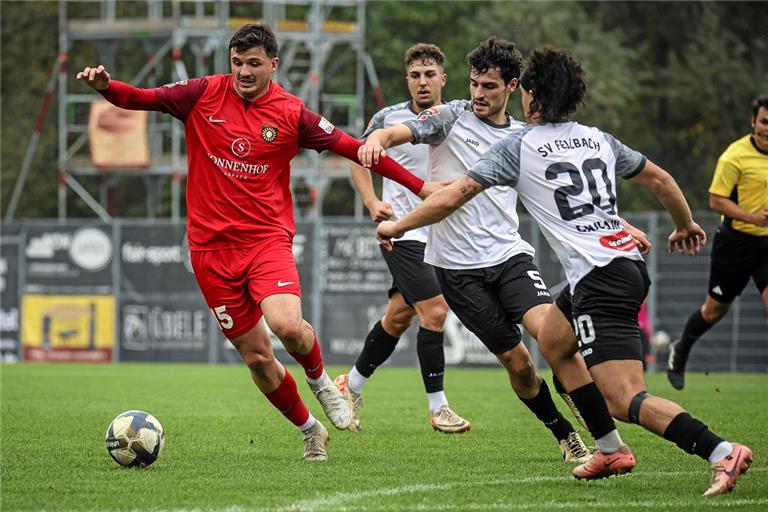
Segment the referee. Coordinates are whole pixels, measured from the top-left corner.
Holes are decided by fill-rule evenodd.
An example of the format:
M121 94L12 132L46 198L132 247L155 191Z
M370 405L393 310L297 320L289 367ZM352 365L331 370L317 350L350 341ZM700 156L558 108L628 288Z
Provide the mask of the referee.
M733 142L719 158L709 191L710 195L709 204L712 209L721 214L723 220L714 237L712 250L708 292L704 304L690 316L679 340L672 344L668 361L667 375L672 387L683 390L685 366L692 346L702 335L726 315L734 299L742 292L750 278L754 279L765 306L768 311L768 95L762 95L754 100L752 122L753 132Z

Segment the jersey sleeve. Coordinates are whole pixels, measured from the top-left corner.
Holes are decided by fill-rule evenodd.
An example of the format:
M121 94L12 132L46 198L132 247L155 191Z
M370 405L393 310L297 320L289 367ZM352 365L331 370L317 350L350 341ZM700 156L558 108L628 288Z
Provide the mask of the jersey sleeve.
M494 143L475 163L467 173L470 177L487 188L494 186L516 186L520 175L520 155L523 135L529 130L521 129L509 135Z
M298 140L301 147L315 150L319 152L332 148L341 136L342 132L327 120L323 117L303 106L299 118Z
M726 197L730 197L740 178L741 172L737 163L725 152L718 160L710 187L709 192L716 195Z
M195 79L185 80L165 85L157 89L157 95L161 110L183 121L193 109L207 88L208 82L206 78L197 78Z
M388 112L384 109L374 114L360 138L362 140L366 140L369 135L375 130L380 129L384 127L384 121Z
M441 143L445 140L459 116L468 109L469 102L465 100L456 100L443 105L432 107L421 112L416 119L405 121L403 124L411 130L414 138L412 142L415 145L420 143L433 145L437 145Z
M616 160L615 174L625 179L629 179L635 176L645 167L646 157L640 153L630 148L619 141L609 134L605 133L604 134L615 156Z
M204 78L175 83L157 88L148 89L135 87L127 83L116 80L111 80L108 87L100 92L104 98L114 105L125 109L138 110L162 111L170 114L179 119L184 120L204 91L207 83Z

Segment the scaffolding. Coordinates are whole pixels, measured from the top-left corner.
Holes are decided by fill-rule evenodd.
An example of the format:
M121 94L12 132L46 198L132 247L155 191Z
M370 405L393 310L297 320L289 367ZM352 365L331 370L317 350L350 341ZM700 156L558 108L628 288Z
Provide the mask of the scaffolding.
M82 1L66 0L59 3L59 49L65 61L58 69L59 182L58 217L66 219L68 192L73 192L104 221L112 220L109 206L110 188L119 177L131 176L146 181L146 217L155 218L161 208L162 191L170 184L170 219L181 219L181 196L187 171L183 126L168 115L151 112L148 119L149 165L143 168L95 168L87 151L88 133L86 115L92 101L99 99L98 95L75 84L74 71L67 68L66 59L75 44L91 45L98 53L100 63L110 70L116 68L121 43L131 41L145 51L146 63L128 82L139 87L152 87L193 77L229 72L228 40L240 25L260 19L272 27L280 45L280 65L274 79L290 92L301 98L310 109L320 113L346 131L358 134L362 129L367 56L364 49L365 0L267 0L260 2L185 0L147 0L132 3L134 15L126 17L118 0L100 0L98 12L85 17ZM299 206L304 200L306 207L298 210L300 216L317 219L325 190L334 179L348 179L348 161L333 156L304 150L292 162L292 184ZM331 88L326 86L326 77L333 77L342 66L354 68L354 76ZM98 184L98 198L94 197L83 184L94 179ZM138 5L143 12L141 16L135 16ZM237 8L241 17L230 15Z

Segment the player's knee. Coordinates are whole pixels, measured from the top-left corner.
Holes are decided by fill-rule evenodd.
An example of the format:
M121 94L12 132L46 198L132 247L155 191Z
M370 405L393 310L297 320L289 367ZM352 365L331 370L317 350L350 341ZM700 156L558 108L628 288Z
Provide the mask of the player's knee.
M500 355L499 357L502 363L511 375L517 376L522 381L529 382L533 382L537 379L533 362L526 352L524 355L518 353L514 350L510 350Z
M274 323L275 325L270 324L270 328L277 337L282 340L297 340L301 339L303 328L303 323L302 319L297 320L285 319Z
M730 308L730 304L712 301L707 301L701 310L702 317L707 323L712 324L716 323L726 316Z
M412 316L410 315L401 314L399 315L385 316L381 322L383 329L392 336L399 338L411 325Z
M266 369L273 363L274 359L273 354L254 350L242 354L246 366L253 372L257 374L265 373Z

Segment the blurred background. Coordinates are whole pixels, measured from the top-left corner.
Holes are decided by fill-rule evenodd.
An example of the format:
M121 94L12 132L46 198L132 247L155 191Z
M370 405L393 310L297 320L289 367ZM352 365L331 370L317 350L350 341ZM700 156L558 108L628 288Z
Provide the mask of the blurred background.
M750 132L751 99L768 91L768 12L765 2L586 2L290 0L280 1L99 1L83 2L0 2L2 23L0 199L3 218L0 267L2 299L0 352L5 360L143 360L217 362L238 361L208 312L189 270L184 228L186 159L182 124L161 113L129 113L110 108L73 76L86 65L104 64L115 78L146 88L208 74L229 72L227 44L232 32L247 21L264 20L276 30L281 62L276 81L340 127L358 136L372 114L384 105L408 100L402 60L404 51L417 41L438 44L447 56L445 99L468 98L468 70L463 56L491 34L516 42L523 55L546 43L569 49L588 74L588 97L574 119L603 128L672 172L710 236L719 219L707 209L707 191L717 158L732 141ZM304 316L316 327L330 363L351 363L362 346L362 337L381 314L390 280L373 235L373 226L349 179L347 161L304 151L294 160L292 178L298 228L294 252L302 279ZM627 183L619 184L620 212L650 234L656 247L648 261L654 284L647 305L651 339L649 369L662 362L668 338L677 336L688 316L705 299L709 252L692 258L667 256L663 246L671 223L653 198ZM693 370L768 371L767 317L751 282L729 315L698 342L688 367ZM453 316L448 322L446 354L450 364L495 365L495 360ZM551 288L564 286L562 271L534 224L524 214L521 231L538 249L538 265ZM393 364L415 365L415 334L405 334ZM520 118L519 96L510 98L510 114Z

